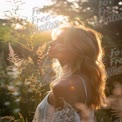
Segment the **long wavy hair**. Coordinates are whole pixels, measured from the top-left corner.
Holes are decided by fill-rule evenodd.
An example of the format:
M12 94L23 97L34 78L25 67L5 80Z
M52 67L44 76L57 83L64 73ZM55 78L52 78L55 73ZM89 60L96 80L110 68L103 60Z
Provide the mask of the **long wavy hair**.
M89 106L96 108L99 108L105 101L105 96L104 89L105 91L106 73L105 68L102 60L104 53L101 45L101 41L102 37L101 34L94 30L90 28L84 26L76 27L69 26L65 27L61 27L57 29L52 32L52 39L54 39L56 38L59 31L62 31L63 33L61 37L61 39L63 39L65 44L68 51L68 54L71 59L68 64L63 66L62 68L62 72L58 67L57 68L54 62L54 67L56 70L56 78L62 79L74 74L79 71L88 79L84 79L87 80L92 90L92 99L89 104ZM52 88L52 85L58 80L54 80L50 85L50 88ZM56 62L58 65L59 67L59 63Z

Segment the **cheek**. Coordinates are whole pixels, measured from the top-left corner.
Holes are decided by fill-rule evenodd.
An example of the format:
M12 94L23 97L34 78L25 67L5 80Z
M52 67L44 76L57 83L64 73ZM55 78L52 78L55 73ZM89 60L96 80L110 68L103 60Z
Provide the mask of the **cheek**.
M60 57L65 58L67 53L67 49L62 46L58 46L53 50L55 51L55 55L58 57Z
M49 51L48 52L49 57L54 58L64 58L66 51L66 49L64 47L60 46L55 46L55 48L53 50Z
M62 53L66 52L66 47L64 45L58 44L60 45L56 45L54 49L54 51L58 53Z

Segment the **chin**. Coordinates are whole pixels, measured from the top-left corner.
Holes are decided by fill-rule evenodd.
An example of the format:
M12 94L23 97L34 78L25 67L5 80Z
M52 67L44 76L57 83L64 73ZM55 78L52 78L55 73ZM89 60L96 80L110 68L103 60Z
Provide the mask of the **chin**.
M54 54L53 54L49 52L47 52L47 56L50 58L55 58Z

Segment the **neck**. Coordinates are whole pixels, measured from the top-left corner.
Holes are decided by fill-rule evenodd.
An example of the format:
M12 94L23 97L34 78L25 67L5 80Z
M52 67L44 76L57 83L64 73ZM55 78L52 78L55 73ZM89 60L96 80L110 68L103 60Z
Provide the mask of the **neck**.
M59 62L61 66L62 67L66 65L66 62L62 59L58 59Z
M59 62L62 68L66 65L67 65L69 64L65 61L60 59L61 60L58 59ZM75 74L79 75L83 74L81 71L77 71L72 74L76 75Z

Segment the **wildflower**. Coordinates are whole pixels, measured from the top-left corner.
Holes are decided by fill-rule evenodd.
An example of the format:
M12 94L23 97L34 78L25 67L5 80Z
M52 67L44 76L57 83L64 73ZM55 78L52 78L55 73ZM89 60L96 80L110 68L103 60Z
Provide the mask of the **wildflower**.
M7 106L10 105L10 102L8 101L3 104Z
M21 109L17 108L12 111L15 113L17 113L21 111L19 110Z

